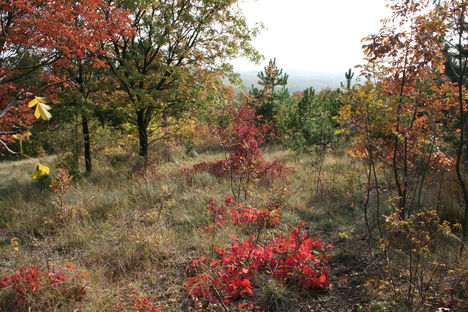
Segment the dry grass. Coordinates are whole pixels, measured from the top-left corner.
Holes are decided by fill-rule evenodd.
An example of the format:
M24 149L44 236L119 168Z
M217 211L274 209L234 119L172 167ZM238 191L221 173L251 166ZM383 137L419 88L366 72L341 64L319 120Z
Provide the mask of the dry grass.
M77 180L64 199L65 204L82 212L79 218L64 220L51 203L54 195L47 187L28 178L33 164L29 161L0 163L0 178L2 182L0 193L0 276L12 272L24 265L59 266L65 262L72 262L83 271L88 272L86 299L62 311L122 311L132 292L146 294L159 304L168 307L168 311L183 311L189 301L181 286L186 278L184 266L190 259L210 253L213 246L224 247L232 233L245 237L249 233L239 228L226 227L214 237L200 229L209 222L203 198L209 197L221 202L231 192L228 183L220 181L206 173L197 173L190 182L182 175L180 169L202 161L208 161L224 158L222 153L208 153L195 158L181 157L157 165L156 173L138 178L131 178L130 165L124 166L123 162L131 162L131 156L121 154L118 159L99 159L92 177ZM264 154L267 159L281 158L293 170L287 180L274 183L271 188L254 187L247 203L261 208L273 201L282 206L283 222L277 228L269 229L266 235L288 231L301 220L309 221L311 233L321 236L322 240L336 245L334 265L340 270L332 279L340 286L338 276L345 275L357 268L348 268L362 260L366 244L361 238L365 237L361 207L363 200L362 167L345 156L329 154L323 159L322 170L317 169L321 159L317 156L276 149ZM293 293L282 285L267 284L259 290L259 302L278 311L302 311L309 305L326 306L332 303L324 303L314 295ZM327 300L343 301L342 306L333 311L346 311L346 297L337 293ZM360 288L359 293L365 293L364 285L367 273L354 280ZM13 249L10 242L13 237L19 238L19 251ZM373 308L362 307L363 311L378 311ZM375 302L368 307L381 305ZM368 300L361 296L358 301ZM0 302L0 312L4 303Z

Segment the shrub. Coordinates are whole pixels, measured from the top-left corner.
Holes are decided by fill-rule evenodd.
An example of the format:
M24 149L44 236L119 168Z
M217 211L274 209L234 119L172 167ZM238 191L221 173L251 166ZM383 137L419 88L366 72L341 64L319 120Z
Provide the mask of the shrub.
M56 308L75 302L79 301L85 296L85 289L83 279L87 275L78 271L74 265L70 263L66 263L66 267L62 269L50 270L44 270L36 266L20 268L15 274L4 276L0 283L0 307L8 309L14 309L18 311L52 311Z
M265 185L269 185L275 180L284 177L287 171L287 167L282 162L278 160L271 162L264 160L260 145L264 142L265 134L270 127L270 124L264 124L258 128L255 123L256 118L254 109L244 105L235 115L231 126L225 129L219 128L215 130L216 135L221 143L231 150L227 159L214 162L205 162L195 165L190 172L196 172L205 171L217 177L229 179L232 193L239 199L242 193L247 199L248 187L255 182L259 182Z
M194 260L189 267L190 276L184 284L188 293L195 302L202 300L213 303L228 304L241 301L248 307L253 307L252 296L254 292L255 283L260 277L279 281L285 284L308 289L328 289L330 285L328 278L328 271L325 265L328 259L327 250L331 245L326 247L319 241L310 237L306 232L301 230L306 222L301 222L299 227L295 227L288 236L278 235L265 244L261 244L255 235L244 241L240 241L237 236L232 237L231 246L225 249L217 249L218 256L210 261L204 256Z
M88 213L81 205L77 204L66 204L65 197L72 187L73 177L68 170L59 168L57 176L53 178L49 186L55 195L52 201L52 205L55 209L55 216L53 216L51 220L56 225L75 224L82 224L84 220L88 218Z
M391 294L396 302L402 303L408 306L424 305L428 302L440 301L443 296L436 294L439 289L457 289L460 284L450 282L447 277L455 270L450 270L450 250L457 251L453 246L457 244L458 239L452 232L454 228L460 228L460 226L451 224L447 221L441 220L435 210L423 210L413 214L407 219L401 218L401 211L397 210L386 217L386 233L380 244L386 255L386 264L383 274L384 278L378 282L374 281L368 285L382 294ZM459 277L463 276L462 271L458 272ZM455 305L456 303L453 299L449 300ZM452 239L452 247L448 238ZM463 277L459 282L463 284ZM467 275L465 271L465 280Z

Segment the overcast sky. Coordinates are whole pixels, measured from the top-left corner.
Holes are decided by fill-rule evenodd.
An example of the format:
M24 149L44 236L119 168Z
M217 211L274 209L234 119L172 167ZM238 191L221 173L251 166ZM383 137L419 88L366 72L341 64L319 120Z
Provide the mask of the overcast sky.
M388 15L388 10L385 6L385 0L243 0L241 6L250 26L261 21L266 27L259 36L254 39L253 44L265 58L259 66L242 59L233 60L236 71L257 71L263 68L270 58L276 57L278 66L290 71L294 70L331 73L340 73L362 62L361 39L367 35L374 33L380 28L380 20Z

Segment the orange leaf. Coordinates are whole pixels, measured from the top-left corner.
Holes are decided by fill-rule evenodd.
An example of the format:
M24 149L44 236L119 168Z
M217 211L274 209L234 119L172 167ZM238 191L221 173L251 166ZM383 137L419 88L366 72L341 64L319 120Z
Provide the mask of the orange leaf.
M69 262L65 262L65 265L73 269L77 268L75 266L75 265Z

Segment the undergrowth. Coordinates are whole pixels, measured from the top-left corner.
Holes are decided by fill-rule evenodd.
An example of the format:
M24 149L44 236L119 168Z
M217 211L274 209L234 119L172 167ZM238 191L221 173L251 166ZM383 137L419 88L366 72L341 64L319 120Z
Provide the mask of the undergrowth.
M52 185L37 185L22 177L21 172L32 165L26 162L0 166L0 175L10 172L10 182L0 189L0 276L8 281L36 269L42 287L30 288L17 292L13 283L3 281L0 293L0 311L119 311L204 311L208 309L224 311L344 311L354 305L357 311L392 311L397 307L411 311L433 311L434 307L447 307L458 312L466 301L466 263L458 257L456 248L430 248L432 257L439 263L433 277L427 276L423 278L424 302L419 291L414 293L411 307L392 299L392 282L401 292L407 290L405 256L398 250L380 249L376 224L379 217L371 212L369 216L375 240L370 242L363 222L364 182L359 178L365 168L341 153L304 154L278 149L262 152L265 160L278 159L288 168L288 176L249 188L249 197L233 199L229 179L220 179L206 172L194 172L189 180L180 173L182 168L190 168L199 163L225 159L223 152L202 154L195 158L181 156L169 162L158 162L154 170L129 172L124 165L113 169L106 158L98 159L95 172L89 177L69 180L70 172L54 170ZM77 277L75 273L62 273L68 277L53 287L47 287L64 263L69 263L80 272L86 272L86 277ZM389 231L388 244L407 238ZM449 238L437 235L438 244L449 244ZM390 216L391 208L387 207L381 213ZM435 268L430 259L423 263ZM43 302L52 295L54 299ZM433 283L427 288L426 281Z

